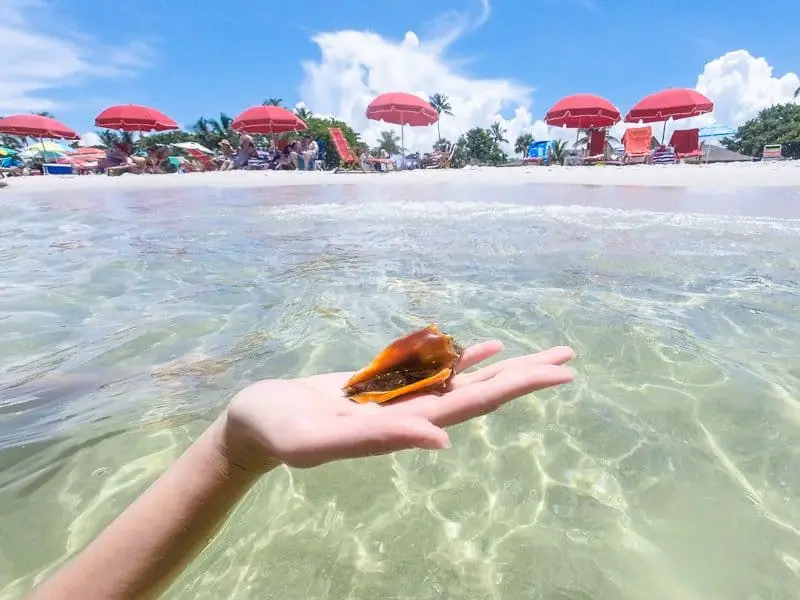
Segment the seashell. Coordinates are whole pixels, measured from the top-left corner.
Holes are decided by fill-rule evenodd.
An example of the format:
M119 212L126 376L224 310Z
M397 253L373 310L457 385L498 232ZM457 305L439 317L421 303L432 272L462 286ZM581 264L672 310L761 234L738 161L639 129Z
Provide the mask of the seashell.
M434 324L419 330L414 331L394 341L378 354L371 363L356 373L348 380L343 389L345 396L359 403L382 403L404 395L434 389L445 390L452 376L454 367L463 350L449 335L443 333Z

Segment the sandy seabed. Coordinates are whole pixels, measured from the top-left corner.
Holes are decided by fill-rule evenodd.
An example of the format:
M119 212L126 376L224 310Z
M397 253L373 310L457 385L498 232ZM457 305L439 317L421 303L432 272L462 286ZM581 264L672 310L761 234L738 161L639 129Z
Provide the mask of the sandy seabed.
M702 165L652 165L573 167L511 167L507 168L475 167L447 170L421 170L385 173L349 173L290 171L237 171L160 175L84 176L46 176L10 178L3 194L60 190L182 188L194 186L228 188L250 188L331 184L420 185L437 184L498 185L547 184L607 186L656 186L702 188L800 187L800 160L779 163L737 163Z

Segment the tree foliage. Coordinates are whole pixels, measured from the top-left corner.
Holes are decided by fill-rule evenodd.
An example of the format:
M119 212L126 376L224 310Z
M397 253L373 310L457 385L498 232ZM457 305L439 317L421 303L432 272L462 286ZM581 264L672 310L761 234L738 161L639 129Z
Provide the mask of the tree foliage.
M468 164L479 164L498 165L507 161L507 156L495 138L493 130L476 127L468 131L457 139L453 160L453 166L458 167Z
M722 145L731 150L751 156L761 156L765 144L783 144L783 156L791 158L800 158L800 105L792 103L777 105L761 110L756 117L748 121L738 128L736 135L732 138L726 138L721 141Z
M535 141L534 137L532 133L527 132L519 135L515 141L514 149L515 153L520 154L524 157L527 153L528 146Z
M436 93L429 97L429 102L433 108L437 111L439 118L437 121L437 138L441 140L440 123L441 117L443 114L453 116L452 107L446 94Z

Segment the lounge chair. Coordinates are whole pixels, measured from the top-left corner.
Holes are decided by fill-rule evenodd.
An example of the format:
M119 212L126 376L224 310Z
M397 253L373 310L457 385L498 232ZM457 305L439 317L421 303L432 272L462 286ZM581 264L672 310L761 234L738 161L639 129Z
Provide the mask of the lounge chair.
M394 163L391 159L374 159L370 157L365 157L363 162L353 153L349 145L340 128L328 128L333 145L341 161L342 167L336 169L335 172L347 171L364 172L380 172L372 168L373 164L386 161Z
M782 151L782 144L768 144L764 146L762 153L762 160L783 160Z
M596 164L604 162L606 158L605 150L606 148L606 129L592 129L587 146L587 154L582 159L583 164L588 165Z
M431 154L425 157L422 162L423 169L440 169L449 168L451 164L455 149L455 144L447 142L442 149Z
M550 140L538 141L531 142L528 146L527 153L522 161L523 165L534 163L532 164L548 165L553 151L554 141Z
M624 151L621 164L645 163L649 162L651 149L652 128L649 126L640 127L627 129L623 135L622 140Z
M184 151L190 156L192 160L198 163L202 167L203 171L213 171L218 170L219 167L212 156L199 150L191 148L184 148Z
M699 136L699 128L683 130L677 130L672 133L669 144L675 151L678 159L698 158L703 156L703 152L700 147Z

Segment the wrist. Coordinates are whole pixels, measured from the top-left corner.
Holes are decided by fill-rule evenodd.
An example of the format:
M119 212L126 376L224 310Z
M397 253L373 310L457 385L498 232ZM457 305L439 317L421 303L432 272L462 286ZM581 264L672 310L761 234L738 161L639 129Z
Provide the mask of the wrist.
M212 426L216 450L220 458L220 470L224 476L239 479L256 479L282 464L280 460L268 455L263 448L248 437L229 417L227 409L219 417Z

